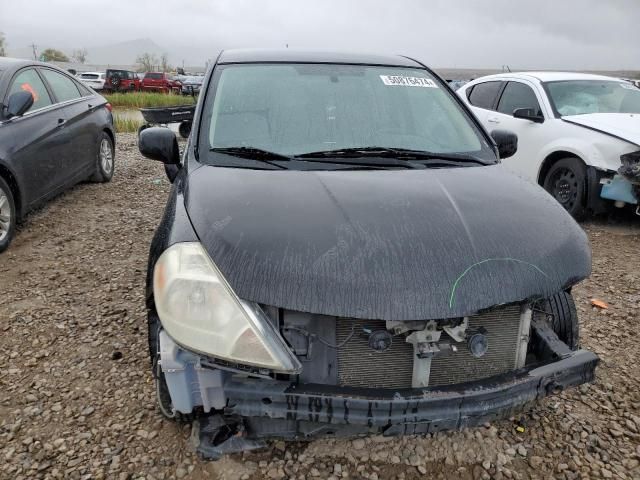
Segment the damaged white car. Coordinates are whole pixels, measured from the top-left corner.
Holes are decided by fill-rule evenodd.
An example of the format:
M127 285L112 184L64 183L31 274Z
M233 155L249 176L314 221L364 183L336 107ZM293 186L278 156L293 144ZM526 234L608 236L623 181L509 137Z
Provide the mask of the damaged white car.
M504 161L504 165L512 171L541 185L563 205L574 217L579 218L588 212L598 213L604 211L609 203L618 207L633 206L639 214L640 186L640 90L632 83L611 77L573 73L539 72L497 74L477 79L458 90L459 96L471 109L487 130L507 129L517 134L519 141L517 154Z

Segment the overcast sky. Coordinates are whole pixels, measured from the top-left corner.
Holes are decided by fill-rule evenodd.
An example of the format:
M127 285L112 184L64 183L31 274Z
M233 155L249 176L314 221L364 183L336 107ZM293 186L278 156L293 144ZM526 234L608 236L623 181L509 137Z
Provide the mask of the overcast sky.
M65 49L87 47L91 58L91 48L139 38L149 38L168 51L173 63L201 64L222 48L247 47L279 47L348 50L405 54L416 57L435 67L453 67L499 68L506 63L513 68L584 69L640 69L640 0L255 0L104 0L97 2L86 0L0 0L0 31L4 32L11 51L25 47L31 43Z

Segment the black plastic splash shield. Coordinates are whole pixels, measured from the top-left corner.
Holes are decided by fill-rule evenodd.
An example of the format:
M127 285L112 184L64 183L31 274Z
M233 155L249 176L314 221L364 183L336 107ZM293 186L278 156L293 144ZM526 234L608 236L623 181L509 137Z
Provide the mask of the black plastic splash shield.
M428 433L443 430L458 430L513 415L528 405L546 396L580 384L593 381L598 358L595 354L580 349L566 358L545 366L513 372L488 380L453 386L401 391L368 390L318 385L293 385L288 382L282 382L246 379L231 381L224 386L229 406L224 413L241 416L251 424L251 418L261 418L266 433L258 431L249 432L250 436L275 436L275 429L264 422L271 418L287 438L304 438L300 431L300 424L326 424L325 429L309 430L321 433L327 429L338 430L345 426L363 426L370 432L380 432L387 435ZM288 424L288 431L281 423Z

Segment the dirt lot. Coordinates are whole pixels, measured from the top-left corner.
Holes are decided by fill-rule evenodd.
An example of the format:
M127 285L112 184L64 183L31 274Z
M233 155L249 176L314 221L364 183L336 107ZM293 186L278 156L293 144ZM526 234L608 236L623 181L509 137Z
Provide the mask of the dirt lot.
M156 408L146 346L146 323L143 296L147 249L169 189L161 165L139 157L133 135L119 137L116 177L110 185L83 184L27 218L10 250L0 257L0 478L140 479L327 478L410 479L421 478L568 478L640 478L640 347L637 324L640 319L640 219L629 218L615 224L602 220L585 225L594 249L594 275L574 290L581 317L582 343L602 358L596 383L546 400L525 416L462 432L390 440L378 436L366 439L317 441L309 444L274 443L264 452L233 456L216 463L200 461L187 446L191 428L163 420ZM591 308L590 298L602 299L610 305L606 311ZM522 434L514 429L519 422L526 428Z

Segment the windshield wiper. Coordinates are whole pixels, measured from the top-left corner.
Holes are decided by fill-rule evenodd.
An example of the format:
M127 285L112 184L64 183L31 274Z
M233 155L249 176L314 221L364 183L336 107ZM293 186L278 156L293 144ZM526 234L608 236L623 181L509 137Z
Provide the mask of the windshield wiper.
M357 147L351 148L312 152L295 156L294 158L300 159L317 158L354 158L373 157L423 160L442 160L459 163L470 162L486 165L488 162L469 154L454 153L440 153L418 150L400 148L380 147Z
M403 159L394 159L391 161L392 156L387 157L383 160L376 161L372 159L365 161L351 160L349 159L362 158L362 154L337 160L329 156L322 158L307 158L303 156L297 156L291 157L281 154L253 147L216 147L209 150L213 152L221 153L263 162L283 169L288 168L283 165L271 162L293 161L322 163L366 167L374 167L383 168L387 167L424 168L423 165L409 162Z
M330 156L324 157L318 157L294 156L293 161L297 160L301 162L318 163L355 166L360 167L371 167L382 168L397 167L413 169L422 169L426 167L421 163L412 162L406 159L396 158L391 156L379 158L368 158L362 161L363 155L351 157L334 157ZM381 157L376 155L375 157Z
M211 152L220 153L253 160L265 163L281 169L286 169L287 167L276 163L272 163L272 161L289 161L293 158L285 155L253 147L215 147L210 149Z

